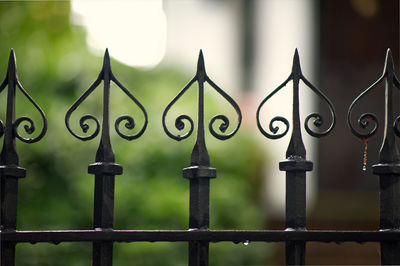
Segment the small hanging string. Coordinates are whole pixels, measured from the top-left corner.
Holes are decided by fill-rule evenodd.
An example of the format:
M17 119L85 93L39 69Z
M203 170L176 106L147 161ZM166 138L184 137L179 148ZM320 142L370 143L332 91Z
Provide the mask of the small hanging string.
M368 138L364 138L362 139L364 143L364 148L363 161L363 165L362 170L365 171L366 171L367 167L367 156L368 142Z

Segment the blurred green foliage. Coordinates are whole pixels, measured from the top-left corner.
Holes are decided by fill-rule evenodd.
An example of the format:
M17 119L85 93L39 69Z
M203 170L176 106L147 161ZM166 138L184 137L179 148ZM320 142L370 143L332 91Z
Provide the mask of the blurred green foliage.
M27 177L19 182L18 230L90 229L92 225L94 176L87 174L87 166L93 162L99 139L83 143L69 134L64 123L64 116L69 107L96 78L101 68L102 59L90 53L86 45L84 29L70 24L70 2L0 2L0 72L5 76L10 47L16 51L19 78L24 87L46 113L49 125L47 134L40 142L33 144L16 143L20 156L20 166L27 168ZM181 169L188 166L194 135L182 142L176 142L166 137L161 125L161 115L165 107L191 77L182 74L180 70L171 66L162 65L148 71L131 68L112 60L113 73L144 105L149 115L148 129L140 139L129 142L120 138L113 130L111 135L117 163L123 165L125 174L116 177L115 206L115 229L186 229L188 221L188 181L181 177ZM211 181L211 229L262 229L265 218L262 214L258 195L260 187L262 166L265 158L252 133L243 127L233 139L223 142L214 139L208 134L207 138L212 167L218 168L218 178ZM114 265L185 265L187 260L187 243L115 243ZM62 243L58 245L48 244L18 244L17 249L17 265L91 265L91 243ZM211 244L210 255L210 265L243 265L264 264L269 253L267 244L236 245L232 243ZM112 86L111 105L112 120L125 113L132 114L138 125L136 130L143 124L143 117L136 106L115 86ZM101 86L81 106L71 120L75 130L79 132L78 121L83 114L92 113L101 118ZM181 114L192 109L191 117L195 118L195 87L169 115L169 126L173 127L174 114ZM27 115L35 120L38 131L42 126L39 115L30 103L19 93L17 100L17 116ZM218 103L210 93L206 99L208 117L219 112L230 110L229 105ZM1 97L1 117L4 117L5 95L4 91ZM230 112L231 122L236 121L236 115ZM193 74L196 65L193 61Z

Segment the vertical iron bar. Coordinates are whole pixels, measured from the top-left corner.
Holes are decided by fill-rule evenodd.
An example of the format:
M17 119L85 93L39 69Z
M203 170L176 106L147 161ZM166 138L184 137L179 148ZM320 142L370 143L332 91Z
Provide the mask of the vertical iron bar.
M299 84L300 80L327 103L331 113L332 121L328 129L318 132L311 129L308 124L312 118L314 126L319 128L324 123L322 115L316 113L312 113L307 116L304 121L304 127L307 133L314 137L321 137L327 135L334 128L336 121L335 109L330 100L318 89L303 76L301 69L298 51L296 48L293 60L292 71L289 77L263 100L259 106L256 113L257 121L257 125L262 134L268 138L273 139L278 139L286 135L289 129L289 122L286 118L279 116L274 117L270 122L269 129L273 134L271 134L264 130L260 120L260 111L264 104L275 94L285 86L291 79L293 82L293 97L292 120L293 128L291 138L286 153L286 160L279 162L279 169L286 172L286 231L306 231L306 172L313 170L313 163L306 160L306 150L302 139L299 109ZM291 265L305 265L306 241L286 241L286 264ZM281 122L287 127L283 133L277 134L280 128L274 125L275 122Z
M104 86L103 99L103 119L101 137L99 147L96 153L96 162L88 167L88 172L95 175L94 206L94 220L93 228L100 230L112 230L113 226L114 212L114 197L115 175L118 174L122 174L122 167L114 163L115 159L111 144L109 130L109 108L110 86L110 79L111 73L110 60L108 50L106 50L101 75L103 75ZM113 242L93 242L93 266L112 266L113 248Z
M400 154L397 145L393 127L393 101L392 96L395 77L394 66L392 56L389 49L386 56L384 72L385 78L385 125L384 138L379 156L380 160L378 164L373 165L373 173L379 175L380 191L380 230L396 230L400 229L400 177L398 169L400 166ZM382 265L400 265L400 242L381 242L381 261Z
M200 177L199 179L190 179L190 190L189 227L191 229L199 229L208 230L209 224L209 178L205 177ZM204 266L208 265L209 251L209 243L204 241L189 241L189 266Z
M306 199L305 195L306 183L306 176L305 171L287 171L286 174L286 230L305 230L306 222ZM290 241L286 243L286 265L305 265L305 254L306 250L304 241Z
M209 124L209 129L211 134L218 139L225 140L233 136L239 128L241 123L241 113L240 109L234 100L214 83L207 75L205 70L204 59L202 51L200 50L198 61L197 70L195 76L178 94L167 106L163 113L162 120L164 130L168 136L178 141L189 137L193 131L194 127L193 119L186 115L181 115L176 118L175 123L176 130L182 131L185 127L185 121L190 123L190 131L183 135L176 135L171 133L166 126L166 116L171 107L191 86L196 80L198 84L198 113L197 136L195 144L191 154L191 162L189 167L183 169L183 177L190 180L189 219L189 230L209 230L209 200L210 178L216 178L216 169L210 167L210 158L205 144L204 115L204 83L206 82L231 104L238 116L238 123L235 129L229 134L220 134L213 129L214 122L218 121L222 123L219 126L219 131L225 133L229 126L229 119L224 115L217 115L212 118ZM189 266L208 265L208 258L209 242L205 241L189 241Z
M0 176L1 180L1 229L6 231L9 230L16 230L17 206L18 184L18 177L25 177L25 169L18 167L19 160L16 148L16 144L14 132L15 109L17 80L16 63L15 55L13 50L11 50L8 64L7 79L8 87L7 100L6 123L4 134L4 142L0 157L0 167L2 171ZM1 266L12 266L15 262L15 243L5 243L1 245Z
M88 114L81 117L79 121L79 125L84 133L88 132L90 126L87 123L88 119L96 123L96 127L93 133L88 136L82 136L75 133L70 126L70 118L72 114L80 105L103 81L104 85L103 92L103 116L101 130L101 137L98 149L96 153L95 162L88 167L88 172L95 175L93 226L95 230L104 231L113 231L114 209L114 199L115 175L120 175L124 172L122 166L115 163L115 157L112 149L110 137L110 122L109 111L110 89L110 82L113 81L142 111L145 119L143 126L137 133L131 134L122 133L119 128L121 123L124 122L125 128L131 130L135 128L135 120L129 115L124 115L117 118L115 122L115 129L119 136L128 140L132 140L140 137L144 132L148 124L147 114L143 106L116 78L112 73L108 49L106 49L102 68L97 78L90 86L75 102L68 110L65 117L65 123L68 130L72 135L81 140L89 140L95 138L100 131L100 125L99 121L95 116ZM113 249L113 240L107 241L93 241L93 259L92 263L94 266L101 265L108 266L112 265Z
M302 75L300 65L298 51L296 49L293 61L292 73L293 85L293 128L291 137L286 154L286 160L279 163L280 171L286 171L286 230L306 230L306 171L312 171L313 162L306 161L306 150L302 139L300 123L299 106L299 82ZM286 244L286 265L305 265L305 241L288 241Z
M189 228L192 229L209 230L209 200L210 178L216 178L216 171L214 168L210 168L210 161L208 152L205 144L204 127L204 84L206 77L204 62L202 51L200 51L197 70L198 92L198 117L197 138L191 156L191 166L187 168L183 169L183 177L190 179L189 222ZM209 248L209 243L205 241L189 241L189 266L208 266Z

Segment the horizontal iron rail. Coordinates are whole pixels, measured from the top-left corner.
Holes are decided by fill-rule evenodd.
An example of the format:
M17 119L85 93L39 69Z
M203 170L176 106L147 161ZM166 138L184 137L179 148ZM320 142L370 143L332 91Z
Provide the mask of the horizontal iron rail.
M386 241L391 242L400 240L400 230L368 231L342 231L320 230L300 231L278 230L50 230L44 231L0 231L0 238L2 242L29 242L33 244L40 242L47 242L55 244L63 242L84 242L103 241L126 242L177 242L196 241L219 242L271 242L298 241L323 242L377 242Z

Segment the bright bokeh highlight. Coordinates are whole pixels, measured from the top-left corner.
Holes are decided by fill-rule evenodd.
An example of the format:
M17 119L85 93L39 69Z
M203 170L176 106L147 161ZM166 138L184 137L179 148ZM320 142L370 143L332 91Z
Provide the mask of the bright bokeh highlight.
M163 10L162 0L155 0L147 1L143 0L127 1L86 1L72 0L72 23L84 26L87 31L87 41L91 49L97 54L104 53L105 48L108 48L112 57L125 64L130 66L151 68L158 64L163 58L165 53L167 32L166 17Z

